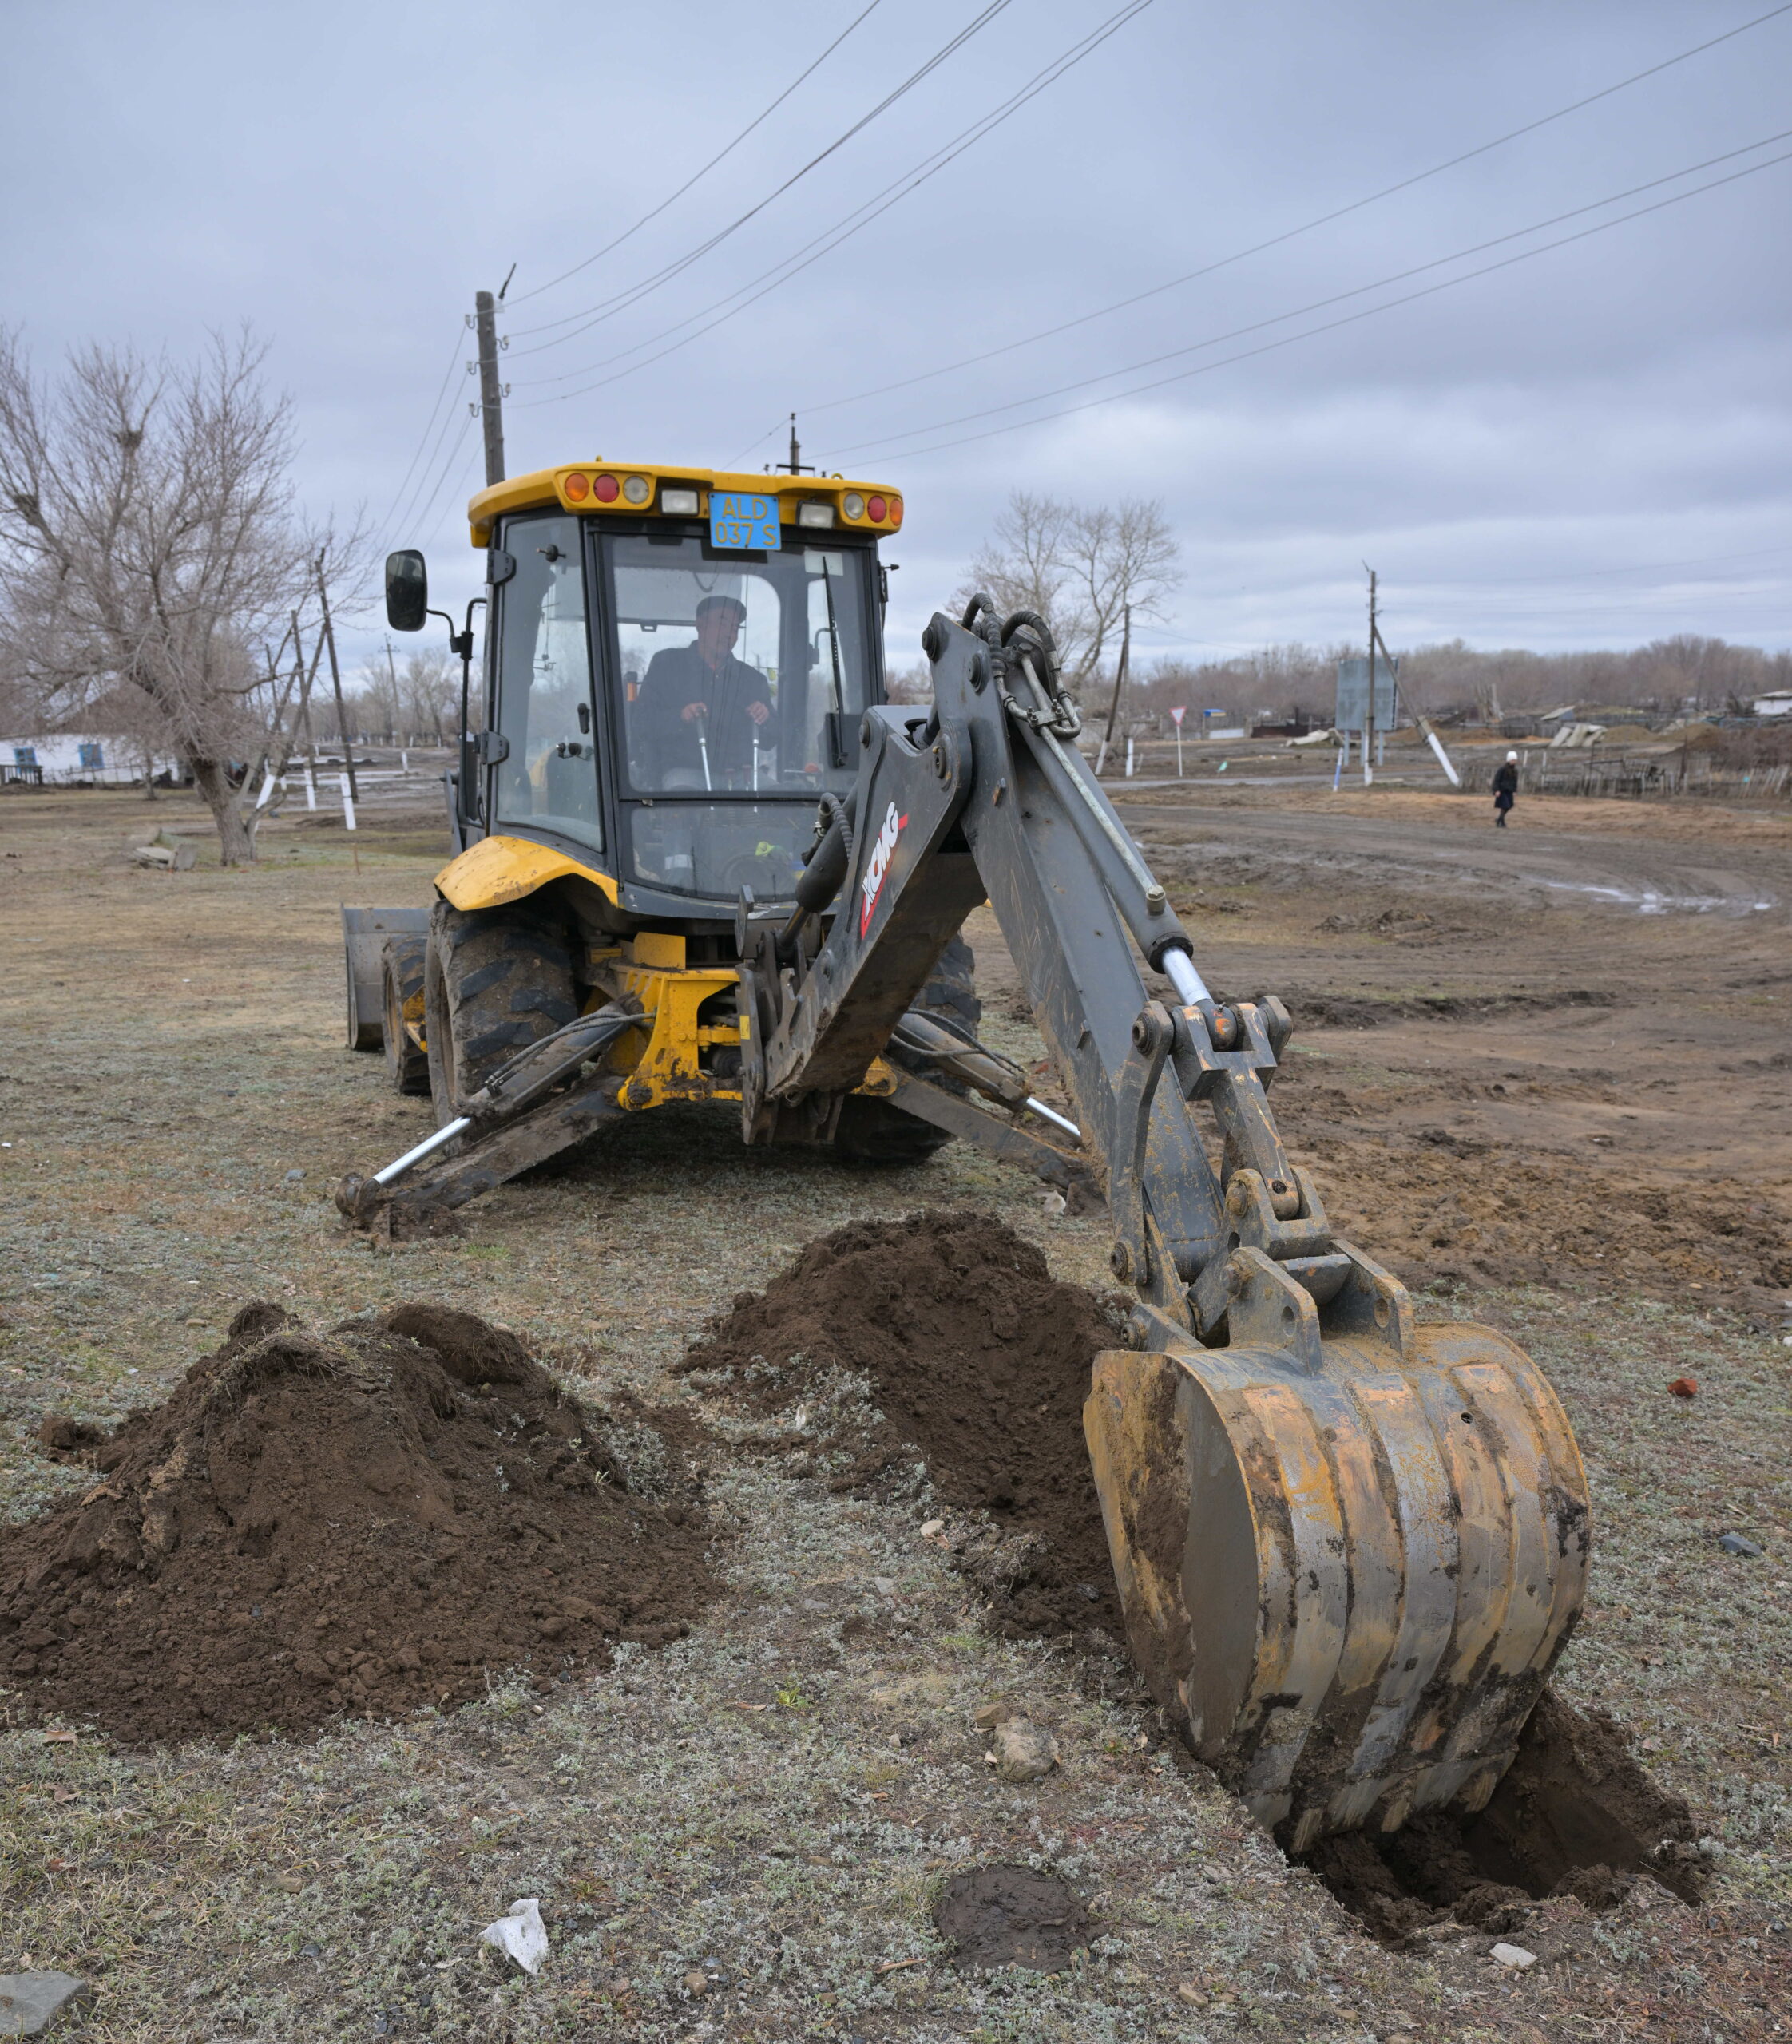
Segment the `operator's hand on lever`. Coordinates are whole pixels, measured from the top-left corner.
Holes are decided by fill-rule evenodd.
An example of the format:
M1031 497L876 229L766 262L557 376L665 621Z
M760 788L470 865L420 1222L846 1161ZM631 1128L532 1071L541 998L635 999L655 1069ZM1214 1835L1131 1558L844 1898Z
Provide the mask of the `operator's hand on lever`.
M706 703L697 702L687 704L680 713L682 721L691 722L708 715L708 707Z

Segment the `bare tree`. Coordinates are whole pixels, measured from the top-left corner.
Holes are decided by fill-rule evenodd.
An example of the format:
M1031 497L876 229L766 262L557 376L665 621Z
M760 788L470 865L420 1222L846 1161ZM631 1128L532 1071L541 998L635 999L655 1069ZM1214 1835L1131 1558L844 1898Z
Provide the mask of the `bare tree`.
M441 648L430 647L410 650L399 671L399 687L409 728L418 738L430 736L440 744L444 731L453 729L458 716L460 681L458 666Z
M1177 545L1160 500L1123 500L1117 506L1072 505L1050 497L1017 490L997 519L992 537L974 557L965 596L975 588L986 590L1004 611L1029 608L1046 618L1057 645L1063 672L1073 691L1081 690L1099 671L1105 652L1118 640L1127 606L1138 616L1160 616L1162 601L1182 580Z
M953 600L960 607L975 590L987 592L1003 613L1025 608L1045 618L1068 670L1069 650L1087 636L1087 622L1078 607L1071 564L1070 528L1076 515L1073 508L1051 497L1016 490L996 521L993 533L973 558L968 582Z
M280 685L261 650L283 638L291 608L303 591L316 541L299 529L289 477L293 451L289 406L263 384L266 348L246 331L232 340L217 336L201 361L184 369L97 345L74 353L59 387L51 391L35 378L14 334L0 332L0 608L18 658L47 707L65 713L108 690L141 698L149 727L185 759L215 820L226 866L254 858L252 794L237 798L231 763L250 770L268 749L269 712Z
M886 676L886 699L891 704L921 706L932 703L933 695L930 669L926 664L916 664L907 667L889 669Z
M394 663L386 650L369 657L362 664L356 689L348 692L348 701L352 706L358 728L389 739L399 731L403 721L399 685Z

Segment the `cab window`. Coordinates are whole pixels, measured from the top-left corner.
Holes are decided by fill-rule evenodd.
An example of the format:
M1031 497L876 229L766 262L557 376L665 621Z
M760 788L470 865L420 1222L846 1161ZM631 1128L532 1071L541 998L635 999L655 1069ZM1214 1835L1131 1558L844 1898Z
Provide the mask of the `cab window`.
M513 519L505 527L502 545L516 562L515 572L498 592L496 727L509 746L494 774L496 825L525 824L602 847L597 758L597 722L594 711L581 538L578 521L568 515Z

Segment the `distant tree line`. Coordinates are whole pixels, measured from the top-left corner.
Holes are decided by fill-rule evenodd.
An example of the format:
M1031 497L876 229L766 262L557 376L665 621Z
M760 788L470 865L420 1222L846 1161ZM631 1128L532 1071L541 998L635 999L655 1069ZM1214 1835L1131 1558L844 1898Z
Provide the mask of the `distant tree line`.
M1659 717L1746 714L1757 696L1792 687L1792 655L1684 633L1631 650L1539 653L1523 649L1475 650L1458 640L1403 649L1395 645L1403 703L1430 716L1496 723L1505 716L1533 715L1572 704L1588 712L1623 708ZM1337 660L1366 652L1360 641L1323 647L1288 644L1212 664L1160 660L1142 671L1128 692L1136 715L1162 716L1172 705L1221 709L1237 721L1286 722L1301 711L1317 722L1328 722L1334 706Z
M1023 490L1011 496L953 601L960 604L974 588L988 591L1004 611L1027 608L1048 618L1059 647L1064 674L1088 715L1104 716L1109 706L1127 608L1135 624L1163 616L1164 603L1183 578L1163 505L1148 500L1080 506ZM1632 650L1540 654L1524 649L1473 650L1460 640L1392 649L1398 657L1403 702L1430 716L1494 721L1575 703L1587 711L1620 707L1659 716L1742 713L1758 695L1792 687L1792 655L1683 633ZM1167 657L1131 660L1121 726L1147 722L1168 730L1170 708L1185 707L1193 731L1203 711L1218 711L1223 723L1329 722L1335 705L1337 661L1366 651L1358 639L1324 645L1287 642L1205 663ZM896 700L925 699L927 670L917 664L892 674Z

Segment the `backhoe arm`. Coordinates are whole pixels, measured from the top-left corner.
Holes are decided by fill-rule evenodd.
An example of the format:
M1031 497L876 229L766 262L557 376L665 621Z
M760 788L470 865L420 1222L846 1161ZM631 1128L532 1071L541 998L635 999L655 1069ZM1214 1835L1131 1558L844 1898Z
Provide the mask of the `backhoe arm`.
M1287 1160L1265 1095L1290 1025L1279 1001L1217 1002L1196 972L1187 937L1073 744L1076 727L1042 622L1023 612L1000 628L981 597L957 626L936 615L923 639L933 671L934 709L867 712L854 795L828 806L794 914L779 925L742 915L743 1091L765 1115L799 1115L866 1081L963 917L986 895L1007 940L1109 1200L1114 1273L1137 1293L1128 1348L1097 1356L1084 1421L1134 1658L1164 1710L1290 1851L1364 1824L1392 1831L1419 1810L1484 1806L1579 1613L1588 1561L1586 1480L1568 1423L1546 1380L1505 1337L1464 1322L1421 1328L1399 1281L1331 1231L1311 1178ZM1140 960L1170 979L1173 1000L1151 996ZM1211 1108L1216 1167L1197 1129L1201 1107ZM964 1101L961 1115L1009 1127Z

